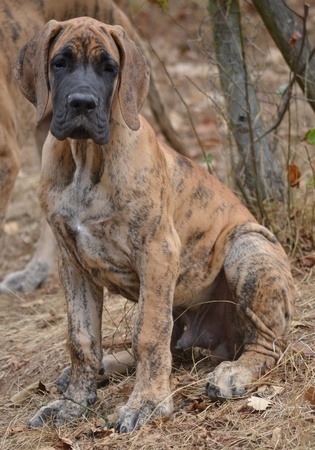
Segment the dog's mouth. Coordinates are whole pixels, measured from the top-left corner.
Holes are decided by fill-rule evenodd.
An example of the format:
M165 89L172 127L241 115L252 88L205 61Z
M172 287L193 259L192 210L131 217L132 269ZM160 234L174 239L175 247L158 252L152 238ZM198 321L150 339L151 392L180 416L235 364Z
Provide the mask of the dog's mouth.
M107 144L109 140L109 130L108 123L94 123L98 121L90 121L85 117L76 118L72 118L72 120L61 120L61 118L57 116L53 116L53 119L51 125L51 133L59 140L63 140L69 138L77 140L85 140L89 139L93 140L96 144L101 145Z
M91 138L90 132L84 127L83 126L79 126L79 127L74 129L70 134L69 137L73 139L83 140Z

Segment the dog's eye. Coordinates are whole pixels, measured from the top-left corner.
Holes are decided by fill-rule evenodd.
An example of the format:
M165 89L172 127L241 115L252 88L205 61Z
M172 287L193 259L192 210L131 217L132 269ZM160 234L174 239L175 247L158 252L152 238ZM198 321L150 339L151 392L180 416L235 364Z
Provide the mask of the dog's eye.
M65 68L67 64L66 65L66 60L63 58L59 58L61 59L58 59L52 62L53 69L54 68L58 70L59 69Z
M110 74L114 74L114 76L117 72L117 64L115 64L115 62L110 61L108 57L104 58L101 58L98 64L98 70L104 73Z
M104 64L102 70L103 68L103 72L106 73L112 74L116 74L116 67L115 67L112 65L108 64Z
M110 65L105 65L103 69L103 71L109 73L113 73L114 71L113 67L109 66Z

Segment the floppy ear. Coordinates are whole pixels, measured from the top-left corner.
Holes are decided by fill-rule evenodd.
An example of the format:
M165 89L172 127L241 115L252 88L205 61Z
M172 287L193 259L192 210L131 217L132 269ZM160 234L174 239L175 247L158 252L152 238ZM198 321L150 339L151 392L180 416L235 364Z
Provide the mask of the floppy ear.
M110 33L115 42L120 54L120 70L118 92L119 103L122 115L125 122L129 128L135 131L139 129L140 125L138 114L148 94L150 76L150 71L144 56L134 42L128 38L123 29L119 26L115 26L111 28Z
M49 51L52 40L59 33L62 28L61 24L54 20L50 20L43 30L35 34L35 36L22 47L18 54L14 70L14 74L21 92L37 109L37 121L40 121L45 112L49 96L48 65Z

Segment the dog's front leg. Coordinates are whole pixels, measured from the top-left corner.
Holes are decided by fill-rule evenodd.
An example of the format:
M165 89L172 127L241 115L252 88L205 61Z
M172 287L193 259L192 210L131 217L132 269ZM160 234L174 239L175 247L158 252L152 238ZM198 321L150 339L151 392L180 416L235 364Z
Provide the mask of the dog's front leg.
M40 427L51 417L58 426L83 414L87 407L96 401L96 377L99 370L102 358L101 341L101 328L103 297L103 289L93 283L89 277L75 266L67 258L62 258L60 266L61 279L64 287L67 304L68 322L68 342L71 359L71 376L68 387L64 395L63 399L54 401L41 408L29 423L29 427Z
M158 244L149 248L146 255L141 260L139 269L140 283L140 291L138 308L133 337L133 350L137 365L135 387L126 405L120 409L116 429L121 432L129 432L140 427L147 421L158 416L168 416L172 413L173 405L170 388L171 358L170 344L173 325L172 312L173 298L179 263L179 253L176 244L168 242L162 249L162 244Z

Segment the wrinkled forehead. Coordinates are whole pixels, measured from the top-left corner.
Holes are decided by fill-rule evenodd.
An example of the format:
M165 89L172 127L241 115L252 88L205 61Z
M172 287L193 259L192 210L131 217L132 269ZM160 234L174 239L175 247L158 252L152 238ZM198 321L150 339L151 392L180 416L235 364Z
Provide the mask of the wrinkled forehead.
M51 47L50 57L53 58L55 55L65 53L70 53L79 61L96 59L96 58L105 53L119 64L119 52L116 44L111 34L113 27L91 19L84 18L78 19L61 22L62 26L60 33L56 37Z

